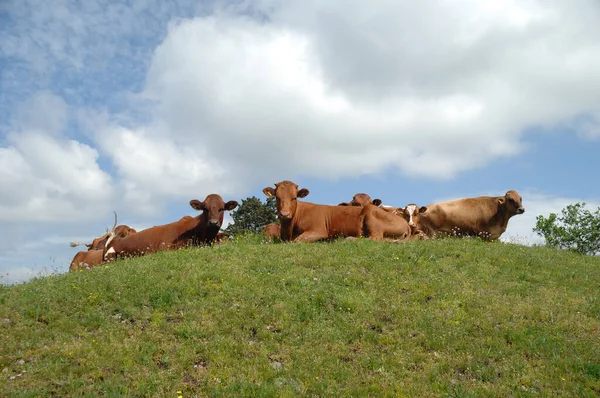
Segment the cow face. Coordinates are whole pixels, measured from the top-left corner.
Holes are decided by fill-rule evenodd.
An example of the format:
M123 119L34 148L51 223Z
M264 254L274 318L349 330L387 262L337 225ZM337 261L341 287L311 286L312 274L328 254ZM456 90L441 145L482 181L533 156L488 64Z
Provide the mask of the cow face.
M190 201L190 206L196 210L201 211L206 215L207 225L215 228L219 228L222 226L224 215L224 211L229 211L235 209L238 205L238 201L230 201L226 203L223 200L218 194L211 194L206 197L205 201L201 202L195 199Z
M400 214L405 218L411 228L413 232L419 229L420 221L420 214L425 212L427 209L426 205L419 208L416 204L409 204L403 209L399 209L401 210Z
M522 214L526 211L522 205L522 197L515 190L511 190L506 193L504 197L499 198L500 205L504 206L510 215Z
M297 198L304 198L309 194L309 190L304 188L299 190L298 185L290 181L283 181L275 184L275 188L267 187L263 189L263 193L267 196L276 198L277 213L281 220L288 220L292 219L296 211L297 203Z

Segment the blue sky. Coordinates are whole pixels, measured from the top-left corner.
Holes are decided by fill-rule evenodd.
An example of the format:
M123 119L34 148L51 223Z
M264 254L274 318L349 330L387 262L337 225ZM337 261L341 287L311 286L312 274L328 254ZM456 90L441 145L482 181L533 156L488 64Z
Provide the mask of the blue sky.
M70 240L90 241L112 223L112 211L117 210L120 222L140 229L196 214L188 203L214 192L236 201L254 195L263 199L262 188L287 178L310 190L308 201L333 204L348 200L357 192L366 192L390 205L425 204L457 198L484 195L498 196L513 188L523 196L526 213L511 219L504 240L527 244L541 242L531 231L537 215L558 212L568 204L585 200L592 209L600 205L599 163L600 145L600 4L594 0L578 0L575 5L557 1L462 0L453 2L339 1L261 1L211 2L145 0L120 2L59 0L46 3L10 0L0 3L0 282L13 283L41 273L65 272L77 250L69 247Z

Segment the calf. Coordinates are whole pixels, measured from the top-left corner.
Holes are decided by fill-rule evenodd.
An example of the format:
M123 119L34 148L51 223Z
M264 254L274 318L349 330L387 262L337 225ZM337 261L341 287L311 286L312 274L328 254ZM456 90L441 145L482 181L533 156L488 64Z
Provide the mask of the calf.
M110 261L118 256L135 256L170 249L174 249L192 244L212 244L216 239L223 222L224 212L232 210L239 205L237 201L224 202L220 195L211 194L206 197L205 201L191 200L189 205L193 208L203 213L195 217L183 217L178 221L168 224L149 228L128 237L110 239L105 248L103 258Z
M451 234L461 236L479 236L485 240L496 240L505 232L509 220L512 216L524 213L525 210L522 205L522 197L514 190L510 190L504 196L494 197L485 196L473 198L467 198L427 205L425 211L420 213L419 227L430 237L440 234Z
M369 205L363 207L357 206L338 206L320 205L307 202L301 202L296 199L306 197L310 192L304 188L299 190L298 185L290 181L282 181L275 184L275 188L267 187L262 190L266 196L276 198L277 211L281 226L280 237L282 241L309 242L340 237L359 237L365 235L372 239L395 238L405 239L409 233L408 225L405 220L381 210L377 206ZM406 224L406 229L402 224Z

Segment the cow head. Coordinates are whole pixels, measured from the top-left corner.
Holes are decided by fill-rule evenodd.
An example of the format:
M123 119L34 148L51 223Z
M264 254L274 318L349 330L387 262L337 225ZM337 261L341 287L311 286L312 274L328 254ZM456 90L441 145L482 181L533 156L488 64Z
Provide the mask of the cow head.
M398 209L400 210L399 214L405 218L413 233L419 230L420 220L420 214L424 213L428 208L425 206L420 207L415 204L409 204L403 209Z
M209 194L203 202L195 199L190 201L191 207L198 211L202 211L206 216L208 226L218 228L222 226L224 215L224 211L229 211L234 209L238 206L238 202L233 200L225 203L219 194Z
M337 205L340 206L365 206L371 204L376 206L380 206L382 202L380 199L377 199L371 200L371 198L368 194L362 193L359 193L355 194L351 202L347 203L348 202L343 202Z
M298 185L290 181L282 181L275 184L275 188L271 187L267 187L262 190L264 194L269 197L275 197L276 199L277 212L280 219L284 220L288 220L292 219L296 211L297 203L297 198L304 198L309 194L309 190L304 188L298 190Z
M522 197L514 190L509 190L504 197L498 198L499 204L505 208L510 215L522 214L526 211L522 205Z
M125 237L129 235L137 233L138 232L134 229L126 225L120 225L116 227L114 232L115 232L116 237Z

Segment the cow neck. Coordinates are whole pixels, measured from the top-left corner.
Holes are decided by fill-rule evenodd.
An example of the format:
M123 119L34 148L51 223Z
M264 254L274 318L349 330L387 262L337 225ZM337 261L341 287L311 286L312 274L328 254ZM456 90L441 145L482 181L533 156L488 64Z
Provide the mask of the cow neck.
M280 236L282 241L289 241L293 240L293 232L296 222L298 218L298 213L302 210L300 209L304 206L304 202L298 201L295 211L293 215L289 220L285 220L279 217L280 223Z
M502 197L499 197L494 199L496 199L497 206L497 210L496 214L492 217L491 223L492 225L497 222L501 227L504 231L506 229L510 216L504 206L497 201Z
M208 216L204 214L206 213L204 211L197 216L190 219L188 219L184 220L184 225L187 227L186 230L190 230L195 229L202 225L203 224L207 224Z
M280 223L280 236L282 241L289 241L293 239L293 234L294 218L292 218L288 220L284 220L280 218L279 217Z

